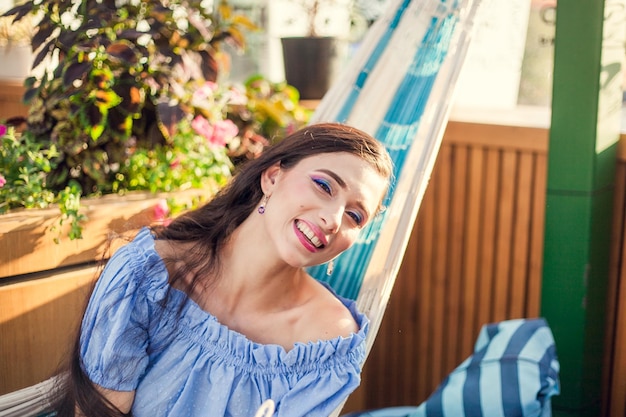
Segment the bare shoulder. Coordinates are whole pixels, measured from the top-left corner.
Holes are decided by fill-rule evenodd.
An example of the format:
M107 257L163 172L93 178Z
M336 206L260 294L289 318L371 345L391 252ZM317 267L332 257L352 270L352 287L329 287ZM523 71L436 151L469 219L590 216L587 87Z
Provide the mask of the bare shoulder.
M308 313L307 326L312 334L310 336L310 340L320 339L323 340L329 340L340 336L347 337L359 330L358 324L350 311L344 304L319 282L315 281L314 285L316 286L315 296L311 301L307 309Z

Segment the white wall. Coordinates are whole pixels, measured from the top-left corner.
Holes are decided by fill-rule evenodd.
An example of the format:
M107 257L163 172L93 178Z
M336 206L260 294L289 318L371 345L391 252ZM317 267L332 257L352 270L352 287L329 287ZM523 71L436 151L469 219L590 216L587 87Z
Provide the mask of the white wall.
M454 105L460 107L477 108L513 108L517 106L518 96L530 9L530 0L483 0L480 4L475 23L475 28L463 69L459 76Z
M303 36L307 35L308 18L302 8L297 5L307 0L262 0L251 2L247 0L232 1L233 6L242 8L264 30L259 33L252 33L247 36L248 50L244 56L232 56L232 79L239 80L245 77L246 73L255 72L263 75L275 82L284 81L284 67L282 54L281 37L296 36ZM328 0L319 10L316 27L319 36L336 36L348 38L350 34L350 19L349 6L353 0Z
M12 0L0 0L0 13L4 12L10 9L14 5L14 1Z

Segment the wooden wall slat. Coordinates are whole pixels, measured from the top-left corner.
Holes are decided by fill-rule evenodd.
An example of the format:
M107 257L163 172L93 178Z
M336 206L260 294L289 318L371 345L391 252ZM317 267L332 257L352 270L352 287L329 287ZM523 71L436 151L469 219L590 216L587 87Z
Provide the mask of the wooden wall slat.
M400 306L401 311L406 312L406 316L401 316L400 314L396 314L395 322L398 328L396 343L400 344L406 343L410 346L414 346L418 343L415 339L415 334L407 330L415 327L417 325L416 321L417 317L414 313L416 309L416 301L415 296L417 292L418 281L414 278L417 277L417 265L407 265L405 270L408 278L406 281L407 297L402 298ZM410 369L415 369L415 351L409 349L406 349L394 355L397 360L403 363ZM398 373L397 380L403 380L402 385L398 387L404 398L412 392L414 392L417 388L415 380L410 378L406 378L402 373ZM416 242L410 242L408 247L413 247Z
M534 153L533 178L531 200L532 220L529 230L530 235L529 238L530 252L529 257L529 270L528 283L526 297L527 311L527 316L532 317L536 317L540 315L541 295L541 281L543 266L543 259L545 220L544 216L546 200L547 168L547 154L543 153Z
M498 321L508 317L509 311L508 294L510 283L509 277L511 272L511 266L513 226L515 217L514 206L515 194L518 190L515 189L515 177L517 170L517 156L515 152L509 151L503 151L501 156L500 177L500 185L498 199L498 215L494 220L497 222L496 249L494 253L495 264L494 287L494 296L493 301L494 313L493 317Z
M607 301L607 332L604 364L605 370L603 404L603 414L612 417L626 417L626 259L626 151L626 139L622 137L616 172L615 201L614 207L612 244L610 257L609 294Z
M433 269L431 292L428 298L430 306L430 316L428 336L432 341L437 341L438 345L433 343L429 346L429 356L431 356L429 386L435 384L444 369L444 357L442 344L446 323L445 306L446 308L445 297L448 259L447 254L447 239L441 238L449 234L447 210L439 210L434 213L433 221L435 225L433 246L434 250L432 259ZM442 167L433 178L434 195L436 207L448 207L450 198L450 167L452 155L451 147L443 147L440 151L438 161Z
M613 411L611 416L626 416L626 244L623 244L621 255L620 282L618 296L619 304L616 310L617 323L616 330L616 337L614 346L615 352L615 363L612 384ZM626 178L626 166L621 171ZM626 225L623 230L623 235L626 236ZM626 224L626 217L623 222Z
M527 127L501 125L451 121L448 123L445 134L448 141L457 145L466 145L474 148L478 148L520 151L535 153L537 152L542 153L546 152L549 132L548 129Z
M447 269L445 303L446 307L445 314L447 318L445 325L445 340L443 346L444 355L443 369L452 370L457 364L456 360L458 356L459 346L459 332L461 327L462 305L461 278L463 251L463 239L465 224L466 192L467 188L467 160L468 154L466 146L456 146L452 154L451 179L450 189L449 228L447 238L448 246L446 258ZM449 259L455 259L459 262L449 262Z
M0 361L0 395L26 387L45 380L55 372L62 359L66 357L70 345L69 341L77 328L96 270L93 266L61 274L57 273L21 283L0 286Z
M423 302L424 298L429 298L432 290L432 284L431 280L420 278L426 276L431 277L433 273L433 244L435 234L434 221L416 223L407 251L410 249L412 254L416 254L414 258L417 263L417 276L404 275L407 262L403 262L399 275L404 279L415 279L419 283L416 295L417 303L417 329L428 329L430 325L430 303ZM417 346L415 350L416 360L415 370L417 389L416 393L417 398L423 398L428 395L431 385L431 375L429 343L425 343L424 339L431 336L425 332L412 332L422 337L417 338ZM419 211L428 219L434 218L436 211L434 192L435 187L428 187ZM416 243L414 247L410 244L414 239Z
M511 241L512 251L510 285L508 297L509 308L508 317L527 317L526 306L526 288L528 284L526 277L528 276L530 226L532 219L532 199L533 154L521 153L518 157L518 168L516 176L516 189L513 232Z
M616 323L615 329L614 358L614 366L612 382L612 411L611 415L615 417L622 416L626 416L626 191L626 163L620 167L619 172L621 180L621 196L623 209L621 214L622 222L622 248L620 256L619 281L617 290L618 298L617 296L618 304L615 311Z
M488 149L484 151L486 154L483 179L484 179L483 194L480 196L483 207L483 215L481 219L480 244L480 265L479 263L480 285L478 290L477 311L477 315L475 327L479 327L483 323L487 322L492 315L492 300L494 296L495 264L494 254L496 250L496 234L497 232L495 219L497 215L500 154L499 150L495 149Z
M477 308L473 308L478 296L481 274L479 270L479 259L481 215L481 198L471 198L483 194L483 175L484 153L481 149L469 148L469 162L467 180L467 199L465 232L463 240L464 244L462 280L463 295L462 306L462 317L460 322L459 351L459 355L464 357L471 353L471 347L474 342L476 332Z

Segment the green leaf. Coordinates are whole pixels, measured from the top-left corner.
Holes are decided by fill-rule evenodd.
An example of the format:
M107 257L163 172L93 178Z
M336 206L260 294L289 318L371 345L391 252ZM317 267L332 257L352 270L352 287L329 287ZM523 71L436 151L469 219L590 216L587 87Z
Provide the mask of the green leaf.
M126 65L133 65L138 62L138 60L133 47L131 43L123 40L113 43L106 48L106 52L109 56L109 57Z
M92 66L90 62L84 61L86 62L78 62L70 64L65 70L63 77L63 85L67 88L73 87L76 81L84 81Z
M118 105L122 102L122 98L115 93L114 91L110 90L94 90L90 96L95 99L95 104L98 108L103 114L109 109Z
M105 127L105 125L103 124L99 124L94 126L89 130L89 134L91 138L95 141L99 139L102 135L104 131Z

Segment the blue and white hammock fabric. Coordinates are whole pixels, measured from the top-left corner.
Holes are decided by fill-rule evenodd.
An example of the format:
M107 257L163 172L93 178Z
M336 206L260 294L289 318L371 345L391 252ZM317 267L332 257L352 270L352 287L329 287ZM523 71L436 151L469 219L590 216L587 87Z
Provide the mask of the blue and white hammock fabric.
M57 382L56 376L34 385L0 396L0 417L53 417L54 413L44 412L51 407L49 400L49 394Z
M354 246L334 260L333 274L327 277L325 265L310 268L309 272L318 279L327 282L341 295L356 300L359 307L370 318L371 324L368 342L368 350L377 332L408 242L413 225L433 167L447 121L455 85L467 51L478 0L395 0L367 32L363 41L340 78L325 95L313 116L312 122L336 121L349 124L369 133L385 145L392 157L395 167L395 180L385 202L386 210L365 229Z
M452 372L426 401L418 406L395 407L359 413L350 413L346 417L551 417L551 397L559 393L559 367L553 335L544 319L510 320L483 326L475 346L474 353Z

